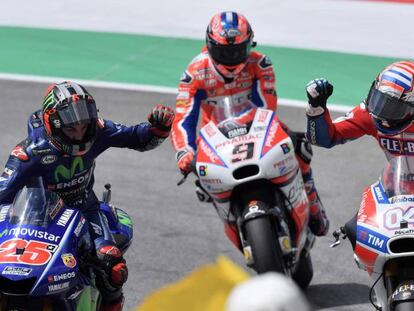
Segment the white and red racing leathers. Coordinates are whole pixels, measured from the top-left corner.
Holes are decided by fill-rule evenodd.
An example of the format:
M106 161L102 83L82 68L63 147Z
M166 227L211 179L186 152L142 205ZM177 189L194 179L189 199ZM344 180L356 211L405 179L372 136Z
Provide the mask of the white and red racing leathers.
M212 117L213 109L215 102L229 95L241 102L246 98L258 106L276 111L277 103L277 98L275 86L275 74L270 59L264 55L256 51L251 52L243 69L238 74L231 78L225 78L217 71L205 47L201 53L193 59L181 77L176 102L176 113L171 132L171 142L178 155L184 152L190 152L195 153L197 148L197 127L199 118L201 114L201 127L208 123ZM329 226L326 216L314 186L309 161L304 161L302 156L297 152L297 157L307 189L308 197L311 203L311 219L310 226L312 231L319 235L325 235ZM290 130L282 123L283 127L286 131Z
M275 89L275 75L270 60L265 56L257 52L252 52L249 56L246 65L239 75L230 81L226 81L224 77L216 70L214 65L207 52L208 51L204 51L192 60L192 61L181 77L176 102L176 115L173 125L171 139L173 146L177 152L183 150L196 151L197 125L200 113L201 113L201 126L205 125L210 120L214 102L225 96L236 96L247 97L254 103L260 107L276 111L277 99Z

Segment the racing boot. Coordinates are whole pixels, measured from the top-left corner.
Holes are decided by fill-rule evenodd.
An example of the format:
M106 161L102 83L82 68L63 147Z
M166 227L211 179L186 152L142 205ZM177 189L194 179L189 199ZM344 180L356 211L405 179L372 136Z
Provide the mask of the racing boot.
M309 172L303 175L303 178L305 186L306 193L309 201L310 209L310 217L308 226L313 234L317 236L323 236L327 234L329 229L329 219L328 219L324 208L316 190L314 182L311 169Z
M119 300L111 302L107 302L103 300L102 301L100 306L99 311L121 311L123 307L124 301L124 297L122 294Z

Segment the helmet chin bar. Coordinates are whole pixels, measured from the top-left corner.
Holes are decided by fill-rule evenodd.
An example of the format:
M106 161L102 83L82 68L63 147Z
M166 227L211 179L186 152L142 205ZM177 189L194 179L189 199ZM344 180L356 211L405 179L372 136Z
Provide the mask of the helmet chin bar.
M89 151L95 141L96 137L97 126L96 122L91 122L82 140L83 141L79 141L73 140L66 136L61 129L53 129L53 132L48 136L52 144L60 151L66 154L76 156L81 155Z
M392 136L397 135L404 131L409 127L411 126L414 120L413 118L411 119L407 119L407 121L405 122L401 122L398 126L390 124L388 120L384 120L376 117L372 115L373 120L377 129L383 134Z
M231 69L228 68L228 66L223 65L216 63L213 59L213 62L214 66L219 73L226 78L227 78L231 79L237 77L244 68L245 67L247 63L242 63L234 67L233 65Z

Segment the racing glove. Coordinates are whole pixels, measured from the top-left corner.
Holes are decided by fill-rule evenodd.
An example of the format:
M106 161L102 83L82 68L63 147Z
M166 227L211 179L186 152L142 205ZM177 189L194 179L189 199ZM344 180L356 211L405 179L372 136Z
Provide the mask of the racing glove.
M176 156L178 168L179 168L182 174L186 174L190 172L192 169L192 162L194 159L194 152L193 152L189 150L181 150L177 152Z
M97 258L103 263L107 264L108 268L107 267L107 272L109 279L109 281L112 286L119 287L123 285L127 281L128 277L128 269L125 260L123 259L121 251L115 246L107 245L100 248L97 252Z
M313 117L318 116L324 113L327 104L327 100L333 92L333 85L329 83L326 79L322 78L318 78L310 81L306 86L306 90L309 104L307 108L306 112L308 116Z
M169 135L174 117L174 111L169 106L158 105L153 108L151 112L148 116L148 120L151 125L150 131L156 136L161 138L165 138Z

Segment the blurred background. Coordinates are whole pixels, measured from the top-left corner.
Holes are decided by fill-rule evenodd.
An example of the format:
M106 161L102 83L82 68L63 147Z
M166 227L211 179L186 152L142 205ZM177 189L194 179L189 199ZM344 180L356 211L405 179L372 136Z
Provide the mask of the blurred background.
M125 0L121 1L73 0L46 1L2 0L0 12L0 164L4 166L10 150L26 136L26 121L32 111L40 108L44 90L49 83L69 79L83 83L94 96L103 117L126 124L144 121L152 106L159 102L173 107L179 77L193 57L198 54L203 45L207 25L214 13L231 9L244 14L251 24L258 44L256 49L270 56L275 69L280 107L278 112L282 120L294 130L304 130L306 122L304 109L306 100L305 85L312 78L325 77L336 87L329 103L336 118L364 99L375 76L389 63L402 59L413 59L412 22L414 15L414 1L311 0L267 1L202 1L193 0L147 1ZM180 178L169 141L158 149L144 154L122 150L109 150L97 160L95 191L100 194L105 182L113 184L113 202L131 215L135 224L135 236L133 244L126 256L130 267L130 278L125 287L126 299L125 310L132 310L156 289L177 281L198 267L215 261L218 254L224 254L244 268L243 259L224 235L222 225L211 205L197 202L192 178L179 189L175 184ZM351 218L358 209L363 189L377 179L385 160L375 141L367 137L332 150L327 150L315 147L313 165L317 186L331 221L331 231ZM314 278L306 294L315 310L369 310L368 293L371 284L365 272L358 270L353 261L349 242L333 251L329 248L332 237L319 238L312 252L315 272Z

